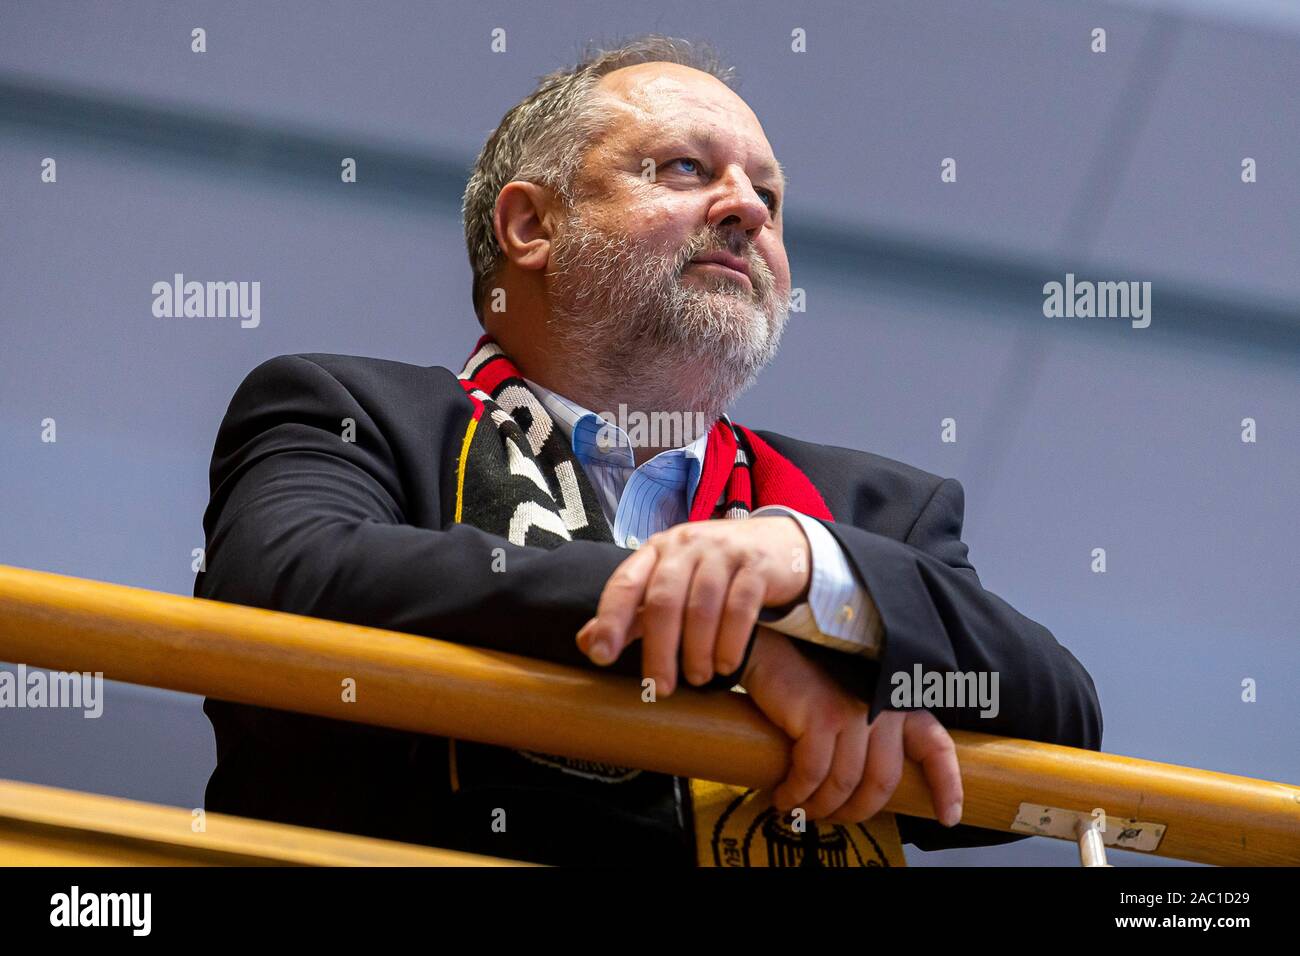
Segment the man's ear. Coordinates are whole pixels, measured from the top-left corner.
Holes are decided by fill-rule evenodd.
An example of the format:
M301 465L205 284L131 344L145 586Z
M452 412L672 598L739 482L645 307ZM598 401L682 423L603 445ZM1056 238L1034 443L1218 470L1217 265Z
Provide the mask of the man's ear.
M510 181L499 193L494 211L494 227L498 243L505 257L520 268L528 270L544 269L549 261L551 238L549 209L552 202L551 193L543 187L530 182Z

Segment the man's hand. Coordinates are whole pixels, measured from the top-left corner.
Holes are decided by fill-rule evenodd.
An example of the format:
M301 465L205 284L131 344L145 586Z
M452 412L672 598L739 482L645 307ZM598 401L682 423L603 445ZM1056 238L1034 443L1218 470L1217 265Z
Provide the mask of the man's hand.
M900 782L905 756L920 764L929 786L937 818L948 827L960 821L963 791L955 747L947 731L929 711L884 711L868 725L868 705L849 694L824 669L798 651L789 638L760 625L753 651L739 683L764 714L793 740L791 772L773 793L773 805L783 813L801 806L809 819L849 824L871 818L884 807Z
M761 608L790 604L804 598L809 584L811 558L808 542L796 519L774 514L737 521L686 522L652 536L608 578L595 617L577 633L578 647L597 664L612 664L632 641L642 638L643 676L654 679L657 695L670 696L676 686L679 649L686 680L698 687L719 674L731 674L740 664Z

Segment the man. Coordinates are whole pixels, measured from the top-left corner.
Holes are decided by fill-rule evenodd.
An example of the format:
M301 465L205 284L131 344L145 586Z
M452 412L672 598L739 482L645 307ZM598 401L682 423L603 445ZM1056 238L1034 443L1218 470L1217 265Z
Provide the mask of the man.
M962 826L960 773L946 725L1099 749L1101 716L1090 676L1048 631L982 588L961 541L962 486L879 456L746 429L724 413L775 354L787 316L791 277L782 240L784 177L758 121L714 59L682 42L649 36L550 75L504 118L481 152L463 202L475 308L485 332L461 372L335 355L282 356L254 369L235 395L215 444L207 515L208 565L196 582L196 595L409 632L651 679L657 696L737 685L792 741L790 774L771 794L721 794L670 776L208 700L219 756L207 795L209 809L547 862L708 863L751 862L749 849L704 845L743 815L766 842L766 862L900 861L877 826L907 757L922 764L939 822L899 817L901 837L923 848L1000 843L1016 837ZM995 675L1000 700L983 710L946 699L923 709L891 692L915 671Z

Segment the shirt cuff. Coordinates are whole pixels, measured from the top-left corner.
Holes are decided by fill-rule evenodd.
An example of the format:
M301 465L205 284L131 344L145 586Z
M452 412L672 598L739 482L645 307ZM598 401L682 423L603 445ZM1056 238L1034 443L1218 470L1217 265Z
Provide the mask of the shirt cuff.
M757 621L783 634L845 652L876 657L880 650L882 627L878 610L864 587L858 583L853 570L841 546L821 522L781 505L768 505L755 510L751 515L786 514L798 521L810 545L810 581L807 600L792 607L763 609Z

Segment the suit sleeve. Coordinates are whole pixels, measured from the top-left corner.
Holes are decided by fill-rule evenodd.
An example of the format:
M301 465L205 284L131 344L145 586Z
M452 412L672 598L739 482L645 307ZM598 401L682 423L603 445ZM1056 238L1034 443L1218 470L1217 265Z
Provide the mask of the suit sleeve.
M407 523L401 467L381 428L355 397L326 370L303 356L281 356L256 368L238 389L219 431L211 468L212 499L204 519L208 550L206 568L196 579L196 596L417 634L526 655L576 667L596 667L575 646L574 635L594 612L605 581L629 552L609 542L571 541L551 550L520 546L462 523L436 530ZM606 671L639 674L639 655L628 654ZM430 396L450 407L462 395ZM354 423L351 442L343 440L348 418ZM455 428L448 428L449 442L460 440Z
M980 706L929 708L944 726L1099 751L1104 723L1093 681L1080 662L1043 627L982 587L961 537L965 495L958 480L941 480L903 542L853 526L823 522L840 542L879 610L885 636L879 663L857 687L870 702L872 720L884 709L911 709L892 705L893 674L913 674L918 663L924 671L997 674L998 707L996 715L983 717ZM934 822L900 817L921 849L1006 842L1019 837L961 826L950 830ZM866 665L843 657L828 662L842 673L846 667Z

